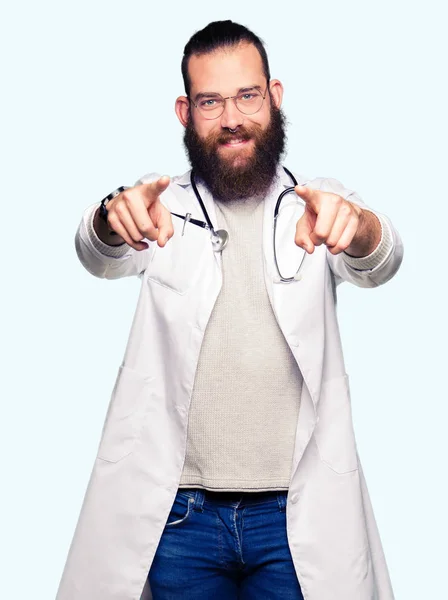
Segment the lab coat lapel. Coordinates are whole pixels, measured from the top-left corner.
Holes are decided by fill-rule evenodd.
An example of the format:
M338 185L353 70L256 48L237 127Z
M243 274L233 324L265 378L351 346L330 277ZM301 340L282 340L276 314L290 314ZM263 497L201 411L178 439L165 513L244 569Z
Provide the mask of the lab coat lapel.
M195 179L196 186L207 212L214 229L217 230L217 218L215 204L212 196L208 189L199 178ZM194 217L206 221L205 216L197 199L194 191L191 185L191 169L180 177L175 179L174 182L183 187L188 193L193 202L195 209ZM221 252L214 252L216 262L221 267Z
M263 233L263 251L265 263L265 278L266 286L273 310L281 329L298 363L314 404L317 405L320 392L324 353L324 320L309 317L324 313L323 296L316 297L315 290L315 279L321 277L321 269L325 267L325 263L322 259L321 253L324 246L317 248L312 255L307 255L304 261L302 272L303 276L301 280L288 283L277 283L278 275L274 260L273 239L273 223L274 211L279 195L285 188L293 185L290 178L279 165L277 182L265 202ZM288 228L288 235L294 235L295 229L295 222L293 227ZM298 182L303 184L306 180L302 177L294 174Z

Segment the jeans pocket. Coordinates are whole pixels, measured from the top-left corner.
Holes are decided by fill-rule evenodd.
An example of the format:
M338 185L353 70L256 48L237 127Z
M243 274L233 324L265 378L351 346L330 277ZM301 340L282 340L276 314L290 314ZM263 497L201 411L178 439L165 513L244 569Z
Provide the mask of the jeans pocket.
M166 527L171 527L180 525L186 522L192 513L193 508L194 504L194 498L183 495L178 493L175 499L170 512L166 523Z

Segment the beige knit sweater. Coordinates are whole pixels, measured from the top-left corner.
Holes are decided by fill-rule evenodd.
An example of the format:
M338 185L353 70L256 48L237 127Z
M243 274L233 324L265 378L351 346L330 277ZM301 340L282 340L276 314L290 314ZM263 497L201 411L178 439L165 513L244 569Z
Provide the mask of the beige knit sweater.
M223 252L223 285L207 327L199 359L189 415L186 457L179 487L205 488L211 490L263 491L267 490L288 489L302 384L302 376L275 318L264 283L262 256L262 226L264 201L249 200L245 202L216 202L218 228L225 228L229 233L229 241Z

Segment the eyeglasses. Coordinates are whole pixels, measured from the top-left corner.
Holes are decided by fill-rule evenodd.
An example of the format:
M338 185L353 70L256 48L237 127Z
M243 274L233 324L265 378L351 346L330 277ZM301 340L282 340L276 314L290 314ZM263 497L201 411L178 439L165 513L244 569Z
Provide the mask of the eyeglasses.
M250 115L257 113L261 108L267 93L268 85L263 93L256 88L247 88L241 91L236 96L223 97L217 93L199 94L199 99L197 104L192 98L189 98L196 108L200 111L204 118L209 120L218 118L223 114L225 107L225 101L229 99L233 100L238 110L243 114Z

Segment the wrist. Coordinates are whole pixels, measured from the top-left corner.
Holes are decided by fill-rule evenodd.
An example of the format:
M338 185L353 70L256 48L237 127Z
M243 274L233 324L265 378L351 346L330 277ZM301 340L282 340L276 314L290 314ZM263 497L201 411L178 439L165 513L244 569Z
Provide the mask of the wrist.
M350 245L346 248L345 253L354 258L362 258L371 254L378 246L382 237L382 228L381 221L371 210L361 209L358 227L358 229Z
M115 232L111 232L107 222L101 216L101 206L96 209L96 210L93 216L92 223L94 231L98 238L104 243L110 246L120 246L124 244L125 240Z

